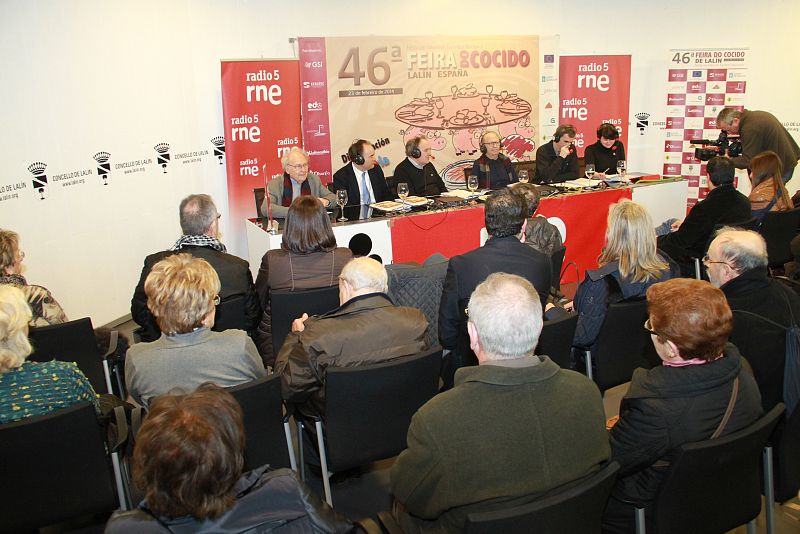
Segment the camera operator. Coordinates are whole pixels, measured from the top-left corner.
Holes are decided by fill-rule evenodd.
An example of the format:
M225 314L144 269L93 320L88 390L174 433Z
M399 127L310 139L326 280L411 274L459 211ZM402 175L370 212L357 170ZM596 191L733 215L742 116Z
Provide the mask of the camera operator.
M737 110L733 108L724 108L718 115L716 121L718 127L729 134L737 134L741 137L742 149L742 155L731 158L736 168L745 169L749 167L752 159L761 152L768 150L774 151L781 159L783 171L782 176L784 184L791 178L800 155L800 148L791 135L772 114L762 111Z

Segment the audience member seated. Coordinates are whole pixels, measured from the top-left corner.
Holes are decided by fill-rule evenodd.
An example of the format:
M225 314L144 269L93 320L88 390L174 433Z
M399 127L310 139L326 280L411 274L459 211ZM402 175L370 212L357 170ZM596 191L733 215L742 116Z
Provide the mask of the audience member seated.
M493 131L486 131L480 138L480 150L482 154L478 159L473 162L472 174L478 178L479 187L486 189L500 189L518 181L516 170L509 157L501 153L502 145L500 135Z
M133 457L133 480L144 495L144 499L135 510L116 512L109 520L105 532L112 534L151 532L267 532L273 533L316 532L354 532L351 524L334 512L287 469L273 470L266 466L242 474L245 437L241 408L231 394L207 382L191 394L167 395L157 397L137 436Z
M28 338L28 326L32 319L32 313L25 294L18 288L3 283L0 287L0 425L29 417L41 415L86 401L91 401L99 411L98 399L90 383L73 362L52 361L39 363L25 361L33 350Z
M619 419L610 432L613 459L620 463L621 470L604 518L604 532L627 533L634 531L634 502L644 505L647 513L677 447L684 444L726 435L752 424L761 414L761 401L758 388L750 370L734 345L727 342L733 326L732 314L722 292L705 281L679 278L653 285L647 291L649 318L644 327L649 331L656 350L664 364L649 370L639 369L634 372L630 387L621 404ZM730 403L732 407L730 414L725 416Z
M183 252L205 260L214 268L222 285L219 294L221 301L225 302L237 298L242 298L243 314L245 318L245 324L241 325L241 329L250 332L254 330L261 316L261 310L255 290L248 262L236 256L226 253L226 246L219 241L219 214L211 197L204 194L194 194L182 199L179 210L181 227L183 234L170 250L149 255L145 259L140 279L133 296L131 304L132 319L141 327L141 341L154 341L159 338L160 332L156 321L147 305L147 296L145 292L145 281L154 265L159 261L169 256Z
M391 471L391 489L396 499L395 514L405 532L463 532L466 515L472 512L511 507L535 500L552 489L592 473L610 456L601 397L595 384L579 373L561 369L546 356L533 355L542 327L542 307L537 291L527 280L515 275L495 272L477 287L470 297L468 329L470 344L479 361L479 366L457 370L455 388L431 398L412 418L407 438L408 448L400 454Z
M586 271L586 276L577 290L573 306L579 315L573 345L587 350L593 346L599 334L610 304L624 300L644 298L647 290L652 284L678 276L677 267L670 265L667 259L659 254L656 247L656 239L652 220L646 209L633 202L625 200L610 206L604 245L598 261L600 268Z
M270 250L263 256L256 282L256 291L260 300L262 311L262 317L254 338L266 365L274 365L275 356L272 349L272 331L270 291L282 289L300 290L332 286L338 284L338 279L343 267L352 257L352 252L347 247L338 247L327 212L319 199L307 195L295 199L289 208L280 249Z
M324 207L333 206L336 202L336 195L330 192L327 187L322 184L317 174L309 172L309 157L306 151L298 147L294 147L283 155L281 162L284 172L281 178L273 179L269 182L267 190L273 218L285 218L293 201L300 196L312 196L318 198ZM266 197L261 206L261 212L266 218L268 214Z
M527 217L525 229L525 238L524 243L536 250L550 257L555 250L559 249L563 246L562 237L557 227L547 221L547 217L535 215L540 202L540 195L537 186L529 183L518 183L513 186L512 192L520 194L525 198L527 209ZM561 273L552 273L556 275Z
M62 323L68 321L63 309L46 288L36 285L29 285L26 279L22 274L25 255L19 246L19 235L13 231L0 229L0 285L12 285L22 290L32 311L30 326L43 326Z
M723 291L732 310L742 310L756 314L783 327L787 327L800 321L800 297L788 287L768 277L766 244L762 236L755 232L723 227L712 242L704 261L711 283ZM736 326L730 338L751 366L762 397L763 410L767 411L783 400L785 352L785 335L775 335L775 329L764 332L765 323L745 315L734 314Z
M536 152L536 171L535 182L543 184L562 182L577 179L580 171L578 158L574 145L576 134L576 128L570 124L562 124L557 127L552 140L540 146Z
M396 166L394 173L395 183L408 183L409 195L426 196L434 196L448 192L445 184L431 161L431 145L426 136L418 136L407 141L405 147L406 159Z
M281 375L284 401L295 405L295 415L307 421L324 413L326 369L330 367L352 367L390 361L416 354L428 348L425 339L428 322L418 309L394 306L387 294L387 272L381 264L370 258L363 257L351 260L343 269L339 278L340 308L320 316L310 317L306 314L292 322L292 331L287 337L277 357L275 371Z
M735 168L729 158L713 157L707 162L708 184L709 191L706 198L693 206L685 220L673 223L672 232L658 238L658 248L677 262L686 264L685 272L686 276L694 276L694 265L689 266L690 258L699 258L703 256L716 226L724 224L741 223L751 218L750 201L734 187Z
M602 123L596 132L598 141L586 147L584 154L584 161L586 165L594 164L596 172L592 178L599 179L605 179L607 175L612 175L617 173L617 162L626 160L624 145L619 139L619 132L615 126L609 123Z
M476 363L470 348L465 308L473 291L490 273L501 272L519 275L529 281L539 293L542 305L547 301L551 282L551 263L548 256L523 244L527 222L528 210L523 196L513 193L507 188L491 194L485 204L485 227L490 237L483 246L450 259L442 293L439 311L439 336L442 347L452 351L445 360L443 375L446 388L452 387L455 369Z
M146 408L152 397L166 393L178 386L190 392L204 382L209 381L224 387L237 385L266 375L262 361L252 340L242 330L227 330L223 332L212 332L216 307L219 303L220 280L208 261L183 253L168 256L154 265L145 282L144 289L147 296L147 305L155 317L162 334L159 340L134 344L128 351L125 367L126 383L129 395L138 403Z
M776 153L772 151L765 151L752 158L750 166L750 177L752 188L749 196L753 216L761 221L769 211L784 211L793 209L794 205L785 187L782 177L782 162Z

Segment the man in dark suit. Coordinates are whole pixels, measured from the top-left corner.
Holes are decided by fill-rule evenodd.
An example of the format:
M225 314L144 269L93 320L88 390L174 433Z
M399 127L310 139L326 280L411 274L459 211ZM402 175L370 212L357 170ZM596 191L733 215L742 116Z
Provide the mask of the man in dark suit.
M527 207L523 196L514 194L506 188L491 195L485 203L485 226L490 237L484 246L450 259L443 290L439 313L439 337L442 347L452 350L446 359L443 374L446 388L452 387L453 376L457 368L478 363L469 346L466 310L470 296L477 286L492 273L501 272L518 275L526 279L537 289L542 305L546 302L551 283L551 264L548 256L523 244L527 219Z
M743 222L751 217L751 207L748 198L735 189L733 185L735 170L732 160L722 157L714 157L709 160L707 166L709 192L705 199L693 206L685 220L672 224L672 232L658 238L658 248L682 266L684 273L694 275L693 266L689 266L690 258L703 256L716 224L733 224Z
M353 143L348 150L349 163L335 172L333 176L333 182L336 190L345 189L348 194L348 206L367 206L373 203L392 200L382 169L377 163L374 146L366 140L361 139Z
M141 340L147 342L154 341L159 338L161 333L154 317L147 306L147 298L144 288L146 278L155 264L169 255L185 252L207 261L217 273L221 284L219 297L221 306L234 299L241 298L241 310L232 310L231 315L242 319L233 327L250 332L256 327L261 315L261 307L255 289L248 262L236 256L226 253L226 247L218 240L219 232L218 221L220 216L211 197L204 194L194 194L182 199L179 210L181 227L183 234L171 249L146 256L139 283L135 290L131 303L131 313L134 320L141 328Z

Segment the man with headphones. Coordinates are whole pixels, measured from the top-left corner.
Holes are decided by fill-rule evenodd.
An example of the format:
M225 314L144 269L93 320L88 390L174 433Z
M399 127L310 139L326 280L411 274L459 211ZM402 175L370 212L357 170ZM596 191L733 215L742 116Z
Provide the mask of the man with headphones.
M336 190L345 189L348 193L348 206L366 206L375 203L392 199L381 167L377 164L375 148L371 143L360 138L350 146L347 153L350 162L335 172L333 176L333 182Z
M480 149L482 155L473 163L472 174L478 177L479 187L489 189L500 189L518 181L516 170L510 159L501 152L502 146L501 139L498 133L493 131L487 131L481 136Z
M735 165L731 159L719 156L709 159L706 168L708 176L708 193L704 199L693 206L684 221L672 223L672 232L658 238L658 248L680 264L684 274L694 274L694 266L690 264L692 256L698 258L703 256L716 225L739 223L748 219L751 215L749 199L734 188Z
M551 141L540 146L536 153L536 175L535 182L543 184L562 182L577 179L579 175L579 166L577 154L574 145L576 130L571 124L563 124L558 126Z
M442 179L431 162L431 145L425 136L418 136L407 141L405 147L406 159L396 166L394 173L395 183L408 183L409 195L426 196L435 196L447 192Z
M609 123L602 123L597 130L597 142L586 147L584 154L585 164L594 164L596 172L594 176L597 180L606 178L606 173L615 174L618 161L626 159L624 145L619 139L619 133L615 126Z

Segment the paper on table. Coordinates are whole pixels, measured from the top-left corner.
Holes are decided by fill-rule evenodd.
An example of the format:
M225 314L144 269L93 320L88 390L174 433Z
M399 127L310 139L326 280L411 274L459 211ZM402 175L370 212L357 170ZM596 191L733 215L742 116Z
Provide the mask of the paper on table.
M473 193L467 190L459 189L447 191L447 195L457 197L463 199L468 199L473 198L485 193L485 190L477 191Z
M603 180L597 180L586 178L580 178L564 182L564 185L571 187L577 187L581 188L586 187L594 187L599 185Z

